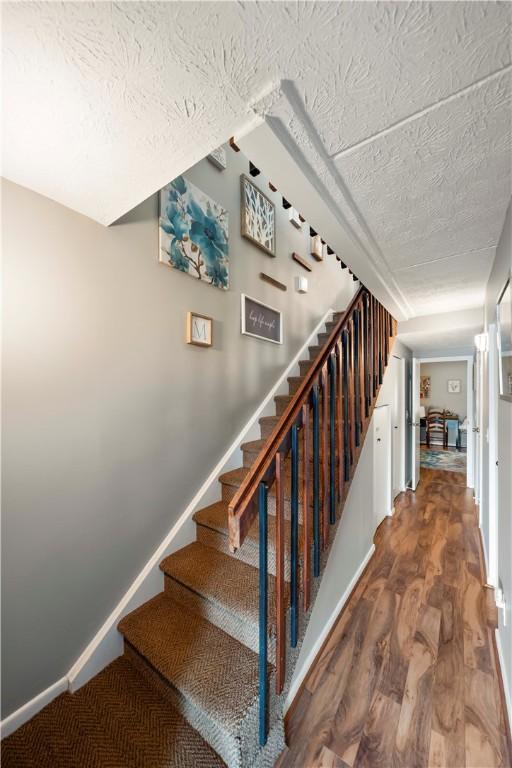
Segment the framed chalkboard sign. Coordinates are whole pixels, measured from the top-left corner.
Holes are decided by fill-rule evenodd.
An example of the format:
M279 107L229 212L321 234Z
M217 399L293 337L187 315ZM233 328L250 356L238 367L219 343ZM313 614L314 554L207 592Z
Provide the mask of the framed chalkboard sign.
M241 333L278 344L283 344L282 313L278 310L260 302L242 293L241 298Z

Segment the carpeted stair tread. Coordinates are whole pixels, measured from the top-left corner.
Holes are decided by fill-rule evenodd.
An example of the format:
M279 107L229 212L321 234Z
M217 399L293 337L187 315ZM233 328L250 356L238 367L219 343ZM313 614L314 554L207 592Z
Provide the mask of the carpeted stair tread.
M235 488L239 488L241 484L251 469L244 466L236 469L228 471L219 477L219 481L224 485ZM287 460L284 476L284 495L285 501L290 501L291 497L291 465L289 460ZM302 471L299 464L299 479L298 496L301 502L303 493ZM268 492L269 496L275 497L275 483L273 483ZM310 486L312 486L312 467L310 473Z
M267 441L267 440L263 438L259 440L249 441L241 445L241 449L246 456L251 455L254 461ZM301 439L299 442L299 453L300 459L302 462L303 447ZM321 460L323 453L322 441L320 439L319 454ZM311 463L313 460L312 445L309 451L309 459ZM288 466L290 462L290 453L288 453L285 460ZM311 434L310 441L312 441L312 432ZM245 465L248 470L250 468L246 465Z
M203 545L199 542L195 542L166 557L159 567L165 574L207 600L221 606L224 610L237 615L257 628L258 624L259 571L250 565ZM269 632L272 633L272 628L275 621L275 578L269 575L268 579L269 597Z
M281 415L292 400L294 395L286 394L275 395L274 400L276 408L276 415Z
M218 479L221 484L224 484L239 487L249 472L249 469L244 467L240 467L228 471L220 475Z
M249 530L242 546L234 554L229 551L228 502L220 501L208 506L195 513L194 517L197 527L197 537L199 541L209 548L217 550L242 561L256 568L259 566L259 525L257 517ZM268 518L268 563L269 573L276 575L276 519L270 511ZM285 563L285 580L290 582L291 574L291 558L290 554L291 548L290 540L291 536L291 529L288 519L284 527L285 547L284 559ZM299 568L301 568L302 556L303 526L299 522Z
M264 416L259 419L259 424L262 425L268 425L272 427L276 425L279 421L280 417L276 415L270 415L268 416Z
M258 454L265 445L267 441L261 437L260 439L244 442L240 447L242 451L246 451Z
M228 537L229 532L228 519L228 503L224 501L219 501L200 510L194 514L194 521L198 524L212 529ZM268 546L270 551L275 550L275 518L269 514L268 523ZM259 538L259 527L257 517L247 533L246 539L254 543L258 544ZM284 531L286 548L285 557L288 552L290 535L289 525L287 524ZM302 525L299 525L299 544L302 539Z
M234 732L255 699L258 691L258 655L208 621L172 601L161 593L122 619L119 625L119 630L125 638L157 672L198 710L220 724L224 729Z
M38 715L3 741L1 746L2 766L6 768L117 768L140 768L145 765L154 768L219 768L225 765L219 756L167 701L140 675L125 657L119 657L75 694L65 693L46 706Z
M207 527L222 533L227 533L228 529L228 503L224 501L220 500L200 509L194 513L193 518L197 524Z

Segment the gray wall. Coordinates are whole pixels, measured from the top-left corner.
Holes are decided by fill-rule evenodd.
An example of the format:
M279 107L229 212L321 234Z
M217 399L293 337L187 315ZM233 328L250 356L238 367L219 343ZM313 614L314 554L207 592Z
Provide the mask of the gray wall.
M437 363L422 363L420 367L420 376L431 376L430 398L421 400L426 409L433 407L445 409L457 414L461 422L465 419L467 412L467 362L450 361ZM461 383L461 390L459 394L449 393L447 383L449 379L459 379Z
M239 235L239 174L248 171L248 159L228 149L228 170L219 173L206 159L189 171L187 178L230 210L231 287L227 293L158 263L157 197L151 197L109 230L45 198L5 181L2 186L4 281L3 390L2 643L3 717L66 674L284 368L329 307L344 308L356 286L333 257L313 267L307 296L294 292L293 276L305 273L289 257L294 249L306 256L308 229L298 232L288 221L277 194L277 259L267 256ZM240 292L273 304L284 312L284 344L280 346L240 335ZM214 348L202 349L184 344L186 311L193 310L214 317ZM286 294L260 281L261 270L288 284ZM262 175L256 181L272 196Z
M504 592L507 614L507 622L505 627L500 614L499 634L503 651L505 668L503 671L509 691L512 695L512 504L512 403L500 399L498 403L498 544L499 579ZM485 321L486 328L491 324L496 322L496 302L512 270L512 201L508 209L505 222L486 290ZM483 439L483 476L481 513L483 517L484 536L489 531L488 486L488 475L489 447L487 441ZM482 434L486 435L489 422L487 386L483 400L484 404L483 415L484 427ZM486 540L487 553L490 545ZM484 378L487 380L487 370Z

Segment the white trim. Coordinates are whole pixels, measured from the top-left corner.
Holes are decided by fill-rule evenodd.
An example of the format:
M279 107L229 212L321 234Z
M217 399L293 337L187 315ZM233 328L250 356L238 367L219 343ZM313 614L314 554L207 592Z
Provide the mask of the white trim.
M488 325L488 336L489 340L487 362L488 386L488 430L487 434L488 452L488 505L489 567L487 573L488 582L497 590L499 586L498 574L499 570L498 554L499 550L498 538L499 534L499 508L498 485L498 432L499 374L498 368L501 364L498 353L496 324Z
M412 390L411 397L411 483L410 488L415 492L419 482L421 474L421 429L420 425L421 421L420 412L421 403L420 398L421 364L421 359L413 357L411 361L412 370L411 373L411 386Z
M486 545L485 538L481 522L479 522L480 536L482 544L483 557L484 561L484 571L487 577L488 571L489 573L488 566L488 557Z
M506 713L505 713L508 719L509 728L512 733L512 694L508 686L508 680L505 673L506 671L506 667L504 659L500 633L499 630L495 630L496 644L498 652L500 671L505 697Z
M394 481L395 465L398 464L398 485L397 494L393 497L406 490L406 483L405 479L406 469L406 401L407 394L406 379L406 359L394 354L391 356L398 360L399 365L397 379L394 386L398 388L400 395L400 407L398 410L398 423L400 438L398 455L396 457L393 449L392 456L393 454L392 470L393 474L392 485L394 485ZM394 423L392 424L392 444L394 449ZM396 398L396 390L394 394ZM394 492L395 488L391 490Z
M377 405L374 409L371 421L372 427L372 437L374 445L372 478L373 488L373 516L375 530L378 527L384 518L392 514L393 504L393 446L392 423L392 407L390 403L386 403L381 405ZM385 450L384 452L386 465L385 470L385 490L383 495L381 489L377 487L377 474L379 461L376 444L378 439L377 435L379 416L381 412L385 421L383 434L380 438L383 442ZM386 496L384 503L388 510L382 517L382 495ZM395 394L393 391L393 398Z
M360 578L365 568L375 551L375 546L373 543L354 574L343 594L337 604L329 620L327 621L305 660L300 671L294 681L288 693L284 706L284 714L289 709L312 665L331 629L338 619L340 614L357 582Z
M406 491L406 446L407 448L406 434L407 426L406 421L407 399L407 381L406 358L400 358L401 362L401 377L402 399L400 418L401 430L401 445L400 468L400 476L401 492Z
M258 429L258 421L268 407L272 405L274 397L287 380L334 310L330 307L277 381L196 493L182 514L153 554L109 616L72 667L68 674L70 690L75 691L83 685L109 663L123 652L122 639L116 627L122 617L162 590L162 576L158 566L165 556L195 540L195 528L192 517L201 504L210 503L218 498L218 476L228 468L240 465L240 446L249 436L250 431Z
M0 727L0 734L2 739L7 737L29 720L53 700L62 693L68 690L68 677L63 677L12 713L1 722Z
M448 356L442 357L418 358L421 363L440 363L445 362L466 361L469 359L474 359L470 356L465 355L453 356Z

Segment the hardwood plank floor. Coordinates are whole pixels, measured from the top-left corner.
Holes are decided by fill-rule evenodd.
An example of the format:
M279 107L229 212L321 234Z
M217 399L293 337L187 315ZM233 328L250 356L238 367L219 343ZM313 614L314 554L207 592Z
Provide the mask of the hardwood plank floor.
M476 509L463 475L451 472L424 470L416 493L406 491L395 500L395 515L381 524L375 537L376 551L337 622L287 721L287 747L278 764L282 768L512 768L510 738L506 730L489 594L484 585L484 571Z

